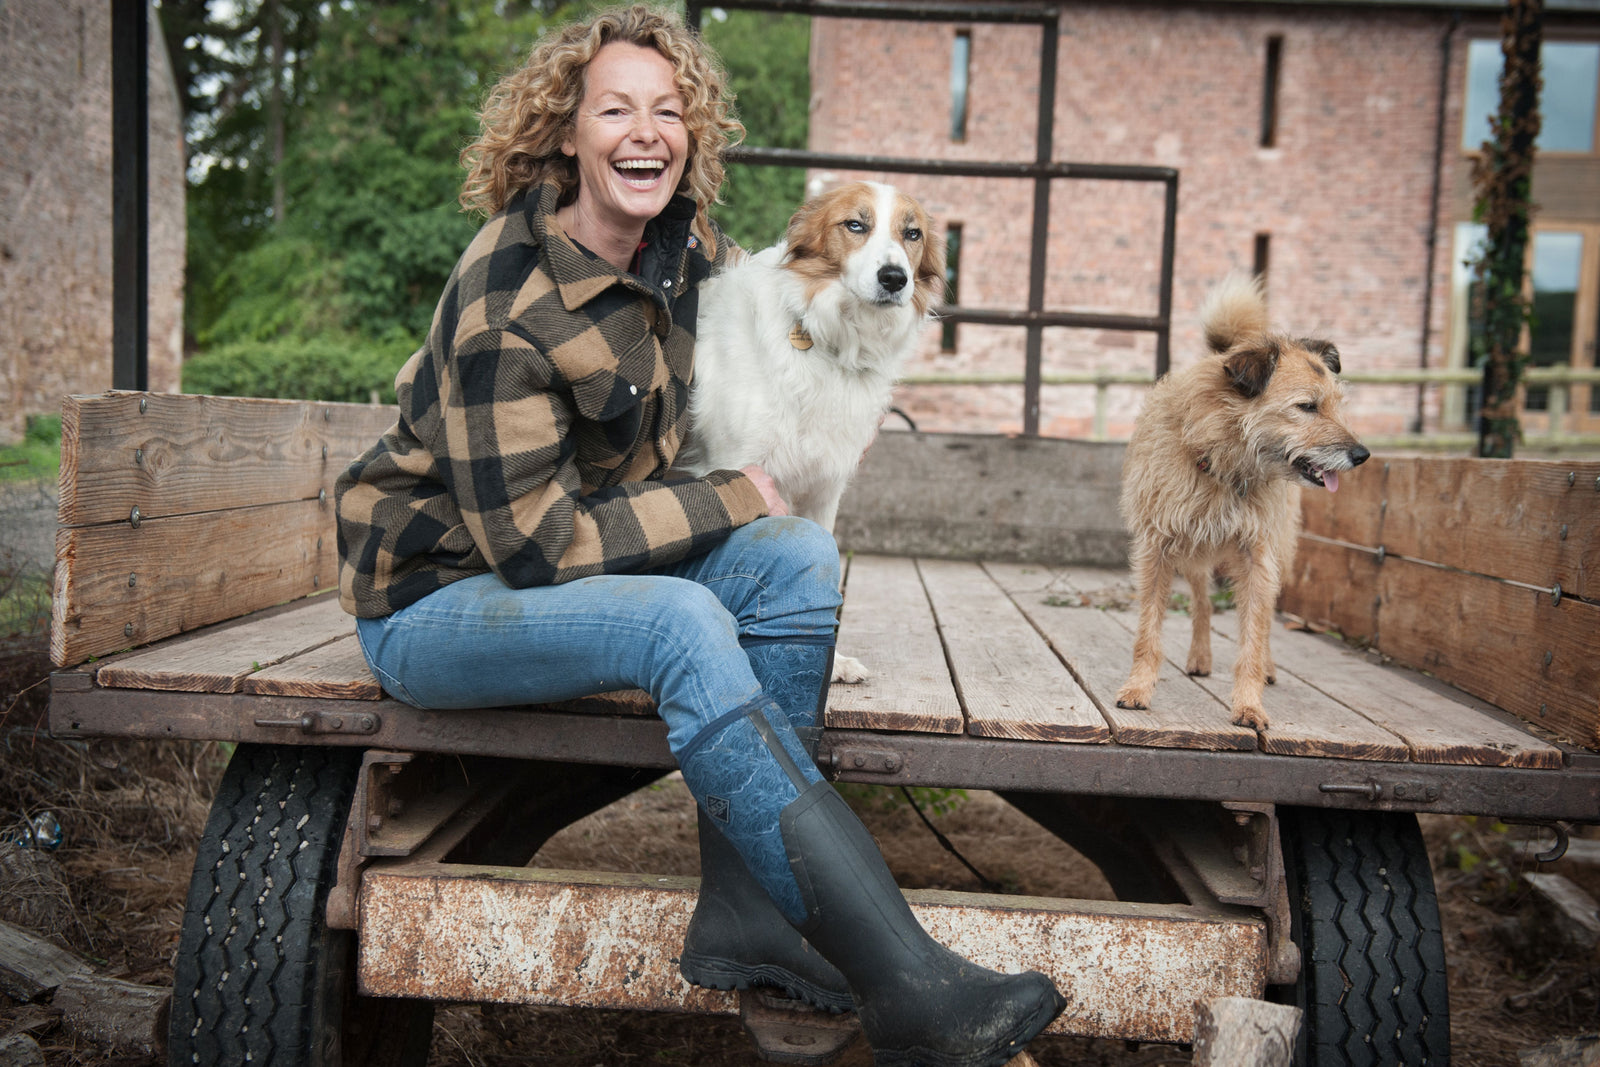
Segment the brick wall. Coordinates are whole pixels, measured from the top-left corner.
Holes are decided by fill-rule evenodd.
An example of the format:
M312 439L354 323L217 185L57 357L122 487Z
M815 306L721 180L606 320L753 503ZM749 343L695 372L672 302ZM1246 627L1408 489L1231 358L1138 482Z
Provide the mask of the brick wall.
M111 161L110 6L101 0L57 0L51 3L0 3L0 217L0 395L0 443L19 439L28 415L59 412L63 395L101 391L111 386ZM149 385L153 390L176 391L179 382L184 276L184 153L176 92L159 31L151 24L150 103Z
M1258 234L1270 234L1269 306L1282 328L1335 340L1349 369L1439 367L1446 353L1453 201L1440 197L1438 237L1430 253L1443 42L1453 32L1453 67L1461 68L1465 31L1442 12L1268 5L1088 4L1062 8L1053 158L1062 161L1170 166L1180 171L1171 359L1179 367L1202 351L1197 310L1210 285L1231 270L1251 270ZM812 145L816 150L952 158L1030 160L1035 152L1038 27L870 22L814 19ZM1061 180L1052 185L1046 308L1154 315L1158 308L1162 190L1158 184ZM961 303L977 308L1025 308L1032 187L1027 181L884 176L922 196L939 222L962 224ZM1022 429L1020 386L904 387L899 402L925 430L1008 432ZM1043 371L1154 369L1150 334L1054 329L1045 331ZM1023 331L962 325L955 353L939 353L938 330L931 330L911 373L1022 373ZM1351 395L1358 423L1369 433L1403 432L1419 413L1417 387L1354 386ZM1094 407L1091 389L1047 386L1041 398L1040 432L1066 436L1087 433ZM951 46L958 28L972 33L968 137L952 144L949 127ZM1276 145L1259 146L1267 38L1282 38ZM1447 193L1457 182L1461 69L1449 75L1441 187ZM1135 387L1111 390L1108 409L1113 436L1128 433L1143 392ZM1438 390L1429 390L1427 425L1438 425ZM814 186L843 176L815 173Z

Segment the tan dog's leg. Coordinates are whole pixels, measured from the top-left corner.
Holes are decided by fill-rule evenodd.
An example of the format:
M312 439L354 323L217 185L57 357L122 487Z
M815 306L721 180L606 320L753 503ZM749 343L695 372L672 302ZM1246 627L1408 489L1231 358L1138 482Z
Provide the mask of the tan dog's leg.
M1256 548L1239 576L1237 594L1240 617L1240 645L1235 665L1231 701L1234 724L1261 730L1267 728L1269 720L1262 706L1262 695L1271 667L1269 644L1271 625L1280 583L1277 557L1272 552Z
M1170 597L1174 568L1161 554L1151 546L1141 543L1134 548L1133 569L1140 606L1139 622L1134 647L1134 661L1130 675L1115 699L1118 707L1130 709L1148 709L1162 661L1162 624Z
M1184 576L1191 589L1192 632L1186 667L1187 673L1192 676L1209 676L1212 671L1212 657L1210 635L1210 624L1212 616L1212 606L1209 595L1210 580L1209 567L1198 564L1185 569Z

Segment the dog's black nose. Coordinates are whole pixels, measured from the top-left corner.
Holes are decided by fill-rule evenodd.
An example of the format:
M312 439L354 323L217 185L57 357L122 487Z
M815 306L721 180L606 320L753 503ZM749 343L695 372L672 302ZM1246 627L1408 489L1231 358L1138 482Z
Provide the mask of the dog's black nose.
M1349 454L1352 464L1358 466L1366 461L1370 457L1370 453L1368 449L1361 445L1357 444L1350 450Z
M908 280L906 272L900 267L893 265L885 265L879 269L877 276L880 285L886 292L897 292L905 286Z

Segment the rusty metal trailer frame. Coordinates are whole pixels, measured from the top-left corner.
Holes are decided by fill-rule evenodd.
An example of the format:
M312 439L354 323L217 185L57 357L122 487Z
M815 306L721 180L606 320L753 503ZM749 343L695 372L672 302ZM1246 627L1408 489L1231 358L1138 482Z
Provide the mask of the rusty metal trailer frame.
M1155 334L1154 378L1164 375L1170 368L1170 336L1179 172L1170 167L1059 162L1054 160L1054 127L1060 11L1054 6L869 2L837 0L733 0L718 7L806 16L968 24L984 23L1038 26L1041 33L1035 155L1031 162L900 158L848 153L826 153L767 147L739 147L729 152L730 162L813 168L818 167L936 176L1031 180L1033 185L1027 307L1022 311L949 306L940 311L941 321L1025 328L1023 434L1033 436L1039 432L1043 332L1046 327L1090 328ZM1049 239L1049 210L1052 182L1071 179L1161 183L1165 191L1157 313L1151 316L1046 310L1044 305ZM704 3L691 0L686 13L691 25L701 26Z

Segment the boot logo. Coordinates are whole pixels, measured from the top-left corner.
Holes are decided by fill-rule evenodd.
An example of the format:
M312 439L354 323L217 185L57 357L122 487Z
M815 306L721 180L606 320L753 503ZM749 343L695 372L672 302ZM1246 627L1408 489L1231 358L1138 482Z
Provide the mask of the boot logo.
M725 824L729 822L731 804L727 798L708 794L704 801L704 806L708 814L717 821Z

